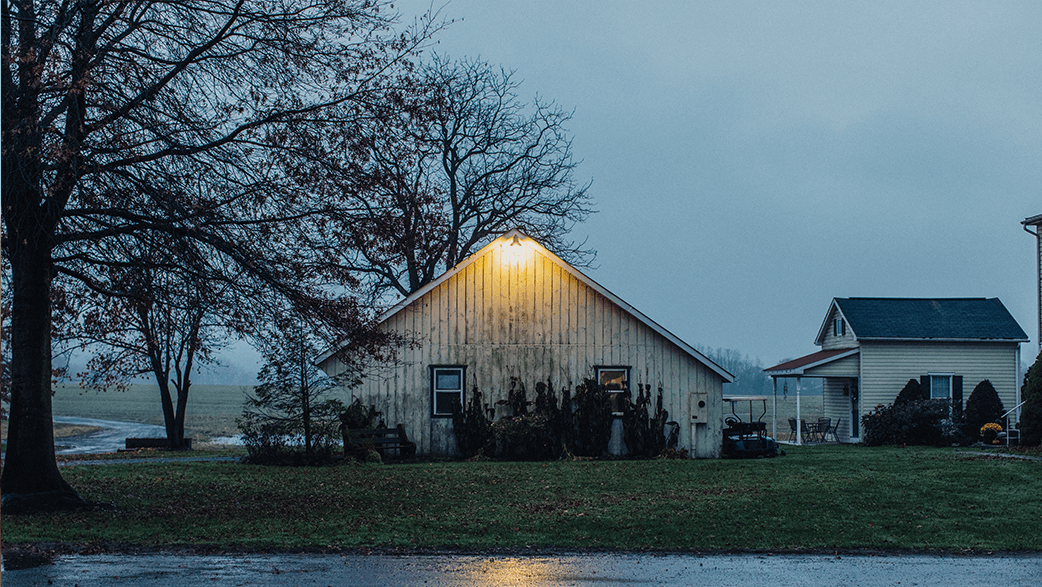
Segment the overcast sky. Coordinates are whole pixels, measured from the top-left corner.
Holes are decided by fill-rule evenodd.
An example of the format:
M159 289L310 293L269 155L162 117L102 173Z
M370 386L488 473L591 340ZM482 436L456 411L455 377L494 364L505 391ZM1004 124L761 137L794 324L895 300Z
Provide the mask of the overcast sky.
M517 72L524 96L552 99L575 113L570 125L580 181L591 180L597 213L573 233L599 251L589 276L689 343L737 349L768 366L818 349L812 344L832 297L999 297L1034 342L1024 346L1025 360L1034 355L1037 334L1034 239L1023 231L1019 221L1042 212L1042 2L774 2L455 0L432 5L451 23L430 50L452 57L478 57ZM395 1L405 23L432 7L427 0Z

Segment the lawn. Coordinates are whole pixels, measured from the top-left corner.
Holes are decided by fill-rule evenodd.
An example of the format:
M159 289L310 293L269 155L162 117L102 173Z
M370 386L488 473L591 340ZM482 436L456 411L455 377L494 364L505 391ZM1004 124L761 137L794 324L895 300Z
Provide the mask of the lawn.
M1042 550L1042 462L971 456L950 449L844 446L789 447L789 455L778 459L681 461L565 460L545 463L443 462L383 465L344 464L328 468L269 468L229 462L76 466L63 469L64 476L89 499L116 504L116 510L3 518L4 538L9 543L51 542L114 543L149 546L188 545L258 548L364 547L483 548L756 549L787 550L905 549L959 551Z

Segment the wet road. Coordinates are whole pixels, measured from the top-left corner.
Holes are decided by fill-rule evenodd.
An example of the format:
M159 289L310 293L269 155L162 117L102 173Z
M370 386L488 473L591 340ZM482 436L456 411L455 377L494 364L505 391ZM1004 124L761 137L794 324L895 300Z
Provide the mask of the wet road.
M162 426L130 422L103 420L88 418L60 416L53 418L54 422L79 425L99 426L104 429L91 434L55 439L56 454L62 455L118 452L119 449L125 448L125 439L129 437L145 438L166 436L165 428Z
M290 555L76 555L59 557L51 564L34 568L3 571L3 584L8 587L47 585L172 587L197 585L282 587L297 586L426 586L465 587L481 585L550 586L636 585L700 585L758 587L824 585L847 586L968 586L977 585L1042 586L1042 554L974 557L921 555L843 556L809 555L710 555L568 554L530 557L438 555L432 556Z

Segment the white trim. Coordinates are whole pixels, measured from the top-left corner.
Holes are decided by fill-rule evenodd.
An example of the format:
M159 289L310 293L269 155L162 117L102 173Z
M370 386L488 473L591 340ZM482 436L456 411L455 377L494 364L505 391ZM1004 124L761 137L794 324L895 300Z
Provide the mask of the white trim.
M378 322L384 322L464 269L486 253L492 248L516 236L527 241L555 264L578 280L602 295L660 335L676 345L686 353L706 366L729 383L734 381L733 375L687 343L683 341L593 280L564 261L533 239L517 229L512 229L491 242L480 250L465 259L441 276L415 292L382 314ZM335 349L324 353L317 359L316 364L320 364L336 353Z
M858 337L851 327L850 321L846 319L842 311L837 302L837 298L833 298L829 310L827 311L817 335L814 344L821 347L827 335L828 329L831 325L830 317L834 308L837 316L843 319L845 326L845 332L849 332L854 341L858 341Z
M954 383L953 379L956 373L952 372L927 372L927 375L930 379L930 399L943 399L935 397L933 393L934 387L932 381L934 377L941 378L947 377L948 381L948 394L946 399L953 400L953 394L954 390L953 387Z

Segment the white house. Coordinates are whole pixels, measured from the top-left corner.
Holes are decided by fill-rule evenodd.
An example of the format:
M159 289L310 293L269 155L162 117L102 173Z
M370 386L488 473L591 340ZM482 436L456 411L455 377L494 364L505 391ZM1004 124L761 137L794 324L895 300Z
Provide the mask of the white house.
M842 442L856 442L859 437L860 417L880 405L891 404L909 379L918 379L933 398L950 399L958 411L979 381L990 380L1007 410L1019 404L1019 343L1028 341L1027 335L998 299L972 298L937 299L881 298L834 298L814 340L820 351L765 369L773 377L814 377L823 379L824 416L840 422L836 437Z

